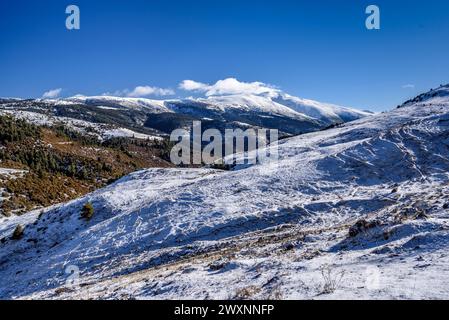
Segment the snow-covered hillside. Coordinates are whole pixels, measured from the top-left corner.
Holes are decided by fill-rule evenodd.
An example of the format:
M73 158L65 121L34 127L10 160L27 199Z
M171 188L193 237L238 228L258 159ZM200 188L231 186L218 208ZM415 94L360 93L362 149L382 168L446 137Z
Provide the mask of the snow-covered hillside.
M107 187L75 201L29 215L34 218L13 217L0 226L0 298L192 298L196 299L269 298L447 298L449 294L449 98L430 104L414 104L345 124L333 129L299 136L283 141L279 146L280 161L225 171L202 169L153 169L136 172ZM81 207L91 201L96 211L90 222L80 218ZM26 224L23 239L9 239L14 227L19 224Z
M187 127L192 125L192 121L203 121L205 129L212 128L223 130L227 128L256 128L260 127L280 130L280 136L295 135L320 130L334 124L338 124L371 115L370 113L323 103L298 98L278 92L278 96L249 94L217 95L204 98L194 98L163 100L155 100L143 98L134 98L107 96L78 96L62 99L30 99L26 100L10 99L0 99L0 113L8 113L13 115L27 113L37 115L26 119L36 123L43 117L52 117L65 122L77 130L76 122L82 121L92 123L91 127L108 126L117 131L130 130L142 134L164 136L171 133L174 129ZM99 134L105 138L110 134Z
M62 124L74 130L83 134L93 136L101 140L106 140L115 137L125 137L143 139L160 140L162 137L155 135L150 135L136 132L126 128L122 128L118 126L104 123L97 123L68 117L54 116L43 113L20 110L0 110L0 115L11 116L17 119L21 119L39 126L49 126Z
M404 107L412 105L419 105L423 106L435 104L444 104L448 102L449 96L449 84L447 85L441 85L440 87L431 90L416 97L415 98L405 102L401 107Z
M88 97L84 96L76 96L71 98L56 100L57 101L67 101L75 103L82 103L88 105L98 106L103 108L108 107L113 109L118 108L128 108L142 110L152 113L172 112L165 106L165 102L161 100L154 100L143 98L128 98L109 96L92 96Z
M371 115L372 113L344 107L326 103L322 103L307 99L303 99L282 93L273 99L273 101L286 106L298 112L312 117L329 124L336 123L341 123L351 121Z
M266 97L254 95L227 95L225 96L214 96L206 98L192 99L188 99L178 102L177 104L171 103L172 108L176 108L175 112L182 112L182 105L186 106L197 103L201 104L204 109L209 110L213 110L223 112L223 113L232 111L237 112L268 114L272 114L289 117L295 119L295 118L312 121L317 120L302 113L297 112L281 104L277 103Z

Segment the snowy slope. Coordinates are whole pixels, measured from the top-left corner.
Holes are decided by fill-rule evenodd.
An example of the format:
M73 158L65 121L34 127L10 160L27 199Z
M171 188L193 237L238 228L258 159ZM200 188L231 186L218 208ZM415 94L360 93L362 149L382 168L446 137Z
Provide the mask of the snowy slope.
M244 112L258 112L263 113L276 114L290 117L310 120L314 120L314 118L306 115L306 114L298 112L284 105L274 102L268 97L253 95L227 95L225 96L212 96L205 99L197 99L197 101L207 104L209 108L217 108L223 111L234 109Z
M170 110L165 107L165 102L162 100L154 100L142 98L128 98L109 96L76 96L70 98L59 100L62 101L66 101L73 102L102 107L119 108L128 108L140 110L144 110L148 112L153 113L170 112Z
M78 132L88 135L94 136L100 140L105 140L116 137L134 137L140 139L147 139L158 140L162 138L158 136L139 133L126 128L122 128L115 125L91 122L67 117L53 116L37 112L18 110L0 110L0 115L12 116L18 119L21 119L39 126L56 125L62 123L68 127Z
M227 172L208 169L154 169L137 172L85 197L46 211L37 219L27 222L23 240L6 239L0 246L0 298L225 298L447 298L449 294L449 211L449 99L442 99L431 105L416 104L348 123L337 128L284 140L279 146L280 158L278 162L239 168ZM90 222L79 219L80 208L88 201L92 202L96 213ZM347 234L360 218L368 220L352 238ZM20 217L8 221L8 228L0 230L2 236L10 234L12 225L23 222ZM67 270L79 270L78 287L73 287Z
M449 96L449 84L447 85L442 85L436 89L433 89L416 97L415 98L405 102L401 107L404 107L412 105L419 105L423 106L437 104L444 104L448 102Z
M298 98L281 92L277 97L273 98L273 101L286 106L297 112L304 114L322 121L329 124L336 123L341 123L351 121L371 115L373 113L339 106L331 104L318 102L313 100Z

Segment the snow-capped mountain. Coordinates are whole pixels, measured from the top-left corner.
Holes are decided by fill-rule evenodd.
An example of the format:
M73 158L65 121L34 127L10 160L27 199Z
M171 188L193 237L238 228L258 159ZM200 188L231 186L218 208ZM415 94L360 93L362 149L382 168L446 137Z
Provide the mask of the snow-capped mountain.
M247 94L212 96L207 98L164 100L157 100L142 98L127 98L108 96L95 96L91 97L79 96L54 101L65 101L103 107L120 108L134 108L142 110L146 110L151 113L173 112L184 113L182 106L187 107L193 104L199 104L205 109L215 110L223 112L230 110L235 110L245 112L253 112L268 113L312 120L321 120L328 123L337 121L342 122L350 121L370 115L370 112L362 111L358 110L296 97L284 93L280 93L276 96L270 96Z
M152 169L136 172L107 187L72 202L0 222L0 298L195 298L223 299L234 298L444 298L448 297L449 229L449 99L439 94L439 99L423 105L421 100L398 109L351 122L335 128L290 138L279 143L279 161L224 171L205 169ZM92 202L95 213L90 221L80 218L82 206ZM13 241L10 236L17 224L26 226L22 239Z
M169 135L173 129L192 126L192 121L203 121L203 129L212 128L223 129L231 127L244 129L252 127L260 127L278 129L281 135L295 135L320 130L334 124L338 124L371 115L371 113L303 99L280 93L276 96L244 94L213 96L205 98L195 98L164 100L156 100L141 98L131 98L107 96L79 96L63 99L45 99L27 100L5 99L0 100L0 112L44 114L48 117L52 117L58 121L64 122L68 118L113 126L112 129L127 130L148 135ZM35 118L42 118L40 114Z
M298 133L299 130L310 131L312 127L316 129L325 126L350 121L371 115L371 113L358 110L296 97L283 93L279 93L275 96L269 95L239 94L212 96L206 98L167 100L154 100L139 98L123 98L106 96L92 97L76 97L65 99L65 101L79 102L100 107L123 108L135 108L152 113L174 113L201 118L235 121L235 117L240 119L245 115L249 115L249 122L253 121L254 117L264 118L273 116L278 118L289 119L296 122L298 129L291 129L289 133ZM276 127L275 119L270 125ZM261 125L260 121L256 121L255 125Z

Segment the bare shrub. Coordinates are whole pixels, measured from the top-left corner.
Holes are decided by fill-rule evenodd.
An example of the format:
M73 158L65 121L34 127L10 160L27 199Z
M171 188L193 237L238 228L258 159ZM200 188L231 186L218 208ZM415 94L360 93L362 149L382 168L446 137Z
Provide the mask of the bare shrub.
M343 271L338 272L330 266L326 265L321 268L321 274L323 278L323 283L322 290L321 294L329 294L334 292L339 286L344 276L345 272Z

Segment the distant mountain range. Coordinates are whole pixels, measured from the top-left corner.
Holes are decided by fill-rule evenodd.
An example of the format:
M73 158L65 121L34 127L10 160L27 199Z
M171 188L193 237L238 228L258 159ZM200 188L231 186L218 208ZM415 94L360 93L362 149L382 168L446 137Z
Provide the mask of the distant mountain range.
M294 97L284 93L279 93L275 96L253 95L234 95L212 96L207 98L163 100L155 100L140 98L128 98L108 96L95 96L91 97L79 96L63 99L48 100L38 99L0 99L0 112L18 113L16 111L28 113L27 118L32 121L34 115L29 113L38 113L46 116L48 121L65 121L69 118L99 124L110 125L110 129L122 128L144 134L160 136L170 134L172 130L190 126L194 120L201 120L204 129L211 128L223 129L228 128L255 128L260 127L278 129L281 135L295 135L320 130L327 127L368 116L370 112L357 110L330 104ZM43 116L37 116L40 120Z

